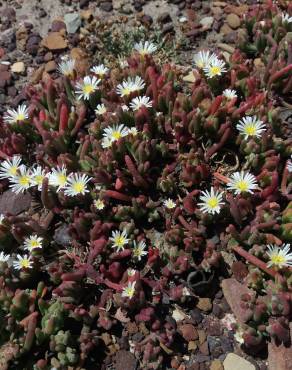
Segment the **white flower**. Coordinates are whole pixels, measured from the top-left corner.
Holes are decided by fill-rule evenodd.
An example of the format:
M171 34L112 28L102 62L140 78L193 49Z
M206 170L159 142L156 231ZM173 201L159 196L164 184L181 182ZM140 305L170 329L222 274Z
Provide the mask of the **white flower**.
M124 103L121 107L123 111L129 111L129 107L125 104Z
M83 174L73 173L68 176L67 181L67 182L64 187L64 191L65 195L70 196L75 196L80 194L85 195L85 193L90 192L87 188L87 183L92 179L85 174Z
M25 238L24 243L24 249L30 251L30 252L35 249L40 249L42 248L42 244L43 238L41 237L39 237L35 234L29 237Z
M234 337L235 339L238 343L243 344L244 342L243 333L245 333L241 330L239 329L235 332Z
M0 177L1 179L10 178L16 176L20 166L21 161L21 157L17 155L16 155L11 158L13 159L8 159L2 162L0 166Z
M200 51L194 55L194 62L197 68L202 69L208 66L213 59L218 57L213 53L210 56L210 51Z
M163 202L163 204L166 208L171 209L175 208L176 207L176 203L171 199L169 198Z
M25 104L21 104L23 105L19 105L16 110L14 109L9 109L6 113L3 118L5 123L9 124L13 124L27 120L29 117L28 113L28 109Z
M110 71L108 70L110 69L103 65L105 64L101 64L97 66L94 66L89 70L100 77L98 78L102 78Z
M128 269L127 272L128 276L131 277L135 275L136 271L135 269Z
M139 76L136 76L132 81L132 91L137 91L141 90L145 87L145 83L143 79Z
M292 17L290 17L288 13L282 13L281 15L282 19L282 23L292 23Z
M46 176L45 170L40 166L38 166L32 170L31 177L31 181L32 185L37 185L39 191L43 190L42 189L42 184L43 180Z
M261 133L266 130L265 125L264 123L255 116L247 116L240 120L239 122L236 126L236 127L240 133L244 135L245 139L246 139L251 136L260 137L261 137Z
M67 170L65 166L63 164L62 167L53 168L48 176L49 176L49 184L52 186L58 187L57 192L61 190L66 185L67 181Z
M9 180L13 183L10 186L13 192L17 193L15 194L21 193L28 189L32 186L31 178L31 174L30 170L25 167L27 166L21 165L18 170L18 174Z
M105 148L109 147L114 142L119 140L119 139L128 135L128 128L122 124L120 125L116 125L112 127L106 127L104 130L102 142L102 147Z
M22 256L18 254L17 256L17 260L12 262L15 269L19 270L24 269L28 269L32 268L32 264L31 257L27 255Z
M144 88L145 84L143 80L140 76L136 76L135 78L133 77L128 77L128 79L119 84L116 89L117 94L121 96L122 97L130 95L133 92L138 91Z
M2 214L0 214L0 225L2 225L5 218L6 217Z
M221 74L227 71L225 67L225 63L224 61L217 58L217 57L212 59L211 59L209 64L205 67L203 69L208 78L212 78L216 76L221 76Z
M132 282L129 282L127 286L124 288L123 289L122 293L122 297L133 298L133 297L135 293L135 287L136 281Z
M291 154L290 160L287 164L288 173L289 171L291 174L292 170L292 156Z
M270 245L269 244L267 253L268 255L270 260L267 264L268 267L277 266L275 267L281 268L287 266L292 266L292 252L290 252L290 244L284 244L281 248L277 246Z
M157 46L154 44L148 41L145 41L145 43L141 42L135 44L134 47L134 48L140 55L145 56L145 55L154 53L157 49Z
M152 101L150 101L150 98L146 96L141 96L134 98L130 103L130 107L135 111L140 109L143 106L147 108L153 107L152 106Z
M106 113L107 110L104 104L98 104L95 110L95 113L98 115L104 115L102 114Z
M4 252L1 251L0 254L0 262L7 262L9 260L10 256L9 255L5 255Z
M97 79L94 75L93 77L87 76L85 76L82 82L77 82L76 87L76 91L74 92L78 95L77 99L79 100L83 98L86 100L89 100L91 94L95 92L98 88L98 84L100 83L100 79Z
M76 61L73 59L69 59L62 61L58 66L58 71L63 75L69 77L73 77L74 75L74 70Z
M203 191L202 193L203 195L199 198L202 202L197 204L200 206L200 210L206 213L214 214L216 213L220 213L221 206L225 203L223 201L222 203L223 197L223 192L220 192L211 187L210 193L209 191Z
M129 242L129 239L126 237L128 236L126 231L124 229L122 232L118 231L114 231L112 232L112 236L108 239L113 243L112 247L115 248L117 248L117 252L121 251L119 250L124 250L124 246Z
M120 67L124 69L125 68L129 67L129 65L127 61L124 57L120 56L118 56L118 60Z
M227 98L229 100L233 100L231 99L237 98L237 94L235 90L229 89L225 89L223 92L223 96Z
M100 199L96 199L98 200L94 200L94 206L99 210L103 210L105 207L104 201Z
M235 194L239 194L247 192L252 194L253 190L257 188L257 181L254 175L251 174L247 172L245 174L242 170L242 172L237 172L231 175L230 181L227 185L227 186L229 190L234 190Z
M133 127L128 129L128 134L131 135L136 136L138 133L138 131L136 127Z
M133 253L133 257L138 259L138 261L140 261L142 257L148 253L145 249L146 248L146 244L145 241L141 240L137 245L136 241L134 241Z

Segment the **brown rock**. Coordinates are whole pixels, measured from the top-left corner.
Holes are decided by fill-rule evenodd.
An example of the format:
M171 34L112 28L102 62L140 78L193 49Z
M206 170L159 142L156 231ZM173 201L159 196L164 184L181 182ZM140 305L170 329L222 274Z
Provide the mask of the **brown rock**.
M223 293L232 311L240 323L245 323L250 318L252 314L252 310L242 307L241 296L244 295L249 295L254 298L255 293L244 285L238 282L236 279L231 278L229 279L225 279L221 282Z
M226 24L225 24L221 27L220 32L222 35L226 35L234 31Z
M47 62L45 66L45 70L47 73L52 72L53 72L58 68L56 63L53 59L52 61Z
M286 347L282 344L278 346L273 342L272 342L268 344L268 365L269 369L274 370L292 370L292 347Z
M199 343L202 344L206 341L207 336L204 330L198 330L199 339Z
M210 370L222 370L224 369L222 364L220 360L216 359L217 360L212 361L210 368Z
M45 66L43 65L38 68L38 69L34 71L30 79L31 83L33 83L34 84L39 82L42 78L43 73L45 69Z
M15 62L11 67L11 71L15 73L23 73L25 70L25 66L24 62Z
M195 327L191 324L184 324L179 327L179 330L182 336L185 340L189 342L189 341L193 341L197 339L198 339L198 333Z
M135 370L137 366L137 361L132 353L129 352L125 350L121 350L117 352L115 358L115 369L118 370Z
M20 214L20 213L29 209L32 199L30 194L28 193L20 194L16 194L11 191L12 190L6 190L0 197L0 213L3 214L10 213L8 214L16 215Z
M85 74L87 71L90 65L89 63L87 54L81 49L79 48L73 48L70 53L71 54L71 58L76 60L76 70L81 74Z
M7 71L0 71L0 87L2 87L2 88L10 84L11 77L11 73Z
M227 16L226 20L228 24L232 29L236 29L240 27L241 22L239 16L233 13L232 13Z
M205 312L208 312L212 310L212 303L210 298L199 298L199 300L196 306L201 310Z
M91 10L89 9L85 9L87 10L82 10L80 14L82 20L83 19L88 21L91 20L93 18L93 14Z
M61 34L57 32L50 32L47 37L45 37L42 41L42 45L50 50L61 50L66 49L68 44L67 40L65 40Z
M209 355L209 350L207 341L204 342L204 343L200 345L199 349L201 353L205 355Z

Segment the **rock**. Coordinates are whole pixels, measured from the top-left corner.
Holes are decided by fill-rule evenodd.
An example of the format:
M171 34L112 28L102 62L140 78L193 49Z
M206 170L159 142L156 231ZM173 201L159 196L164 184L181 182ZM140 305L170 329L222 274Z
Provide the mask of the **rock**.
M225 35L226 35L231 32L232 32L232 29L226 24L225 24L221 27L220 32L220 34Z
M32 199L30 194L28 193L24 193L16 194L11 191L12 190L6 190L0 197L0 213L3 214L10 213L8 214L16 215L20 214L20 213L29 209Z
M135 370L137 366L137 361L134 356L133 354L128 351L122 350L121 350L117 352L115 358L115 370Z
M72 59L75 59L76 63L76 68L77 72L81 74L81 75L86 73L88 70L90 64L89 63L87 54L81 49L79 48L73 48L70 53Z
M207 336L205 331L203 330L198 330L199 339L199 343L202 344L206 341Z
M199 346L199 348L200 352L204 355L209 355L209 350L207 341L204 342L204 343Z
M45 70L47 73L56 71L58 67L55 61L53 60L48 62L47 62L45 66Z
M218 47L223 50L229 52L227 53L233 54L235 50L235 48L227 44L223 43L218 43Z
M168 12L165 12L161 13L157 19L157 22L164 24L165 23L172 22L172 20L169 13Z
M214 17L210 16L206 17L205 17L201 19L199 23L203 26L204 30L207 30L211 28L213 24L214 20Z
M23 73L25 70L25 66L24 62L18 62L14 63L11 67L11 71L15 73Z
M233 13L229 14L228 15L226 18L227 23L232 29L236 29L240 27L241 22L239 16Z
M8 85L10 84L11 80L11 73L8 71L0 71L0 87L3 88Z
M80 0L80 3L79 4L81 9L82 9L88 6L89 4L89 0Z
M10 97L14 98L17 94L17 88L16 90L15 86L10 86L7 88L7 92Z
M188 351L195 351L197 348L198 347L195 341L190 341L188 344Z
M194 308L194 309L190 311L190 314L192 319L195 324L198 324L202 322L203 318L203 316L200 310L196 308Z
M66 25L67 32L70 33L74 33L80 28L81 24L81 19L78 13L66 13L64 17L64 21Z
M66 25L63 21L59 20L55 20L52 22L51 31L54 32L58 32L64 29L66 29Z
M26 49L28 52L30 54L34 56L37 54L39 47L39 45L41 41L41 37L37 34L32 34L28 37L26 45Z
M110 12L113 10L113 6L111 2L107 1L108 2L104 2L100 4L100 7L103 11Z
M188 73L189 74L183 77L183 81L190 83L194 83L196 80L196 78L193 72L194 71L191 71Z
M33 72L31 77L30 80L31 83L34 84L38 83L42 78L43 73L45 69L45 66L43 65L38 68L38 69Z
M278 346L273 342L272 342L268 344L268 368L272 370L292 370L292 347L286 347L282 344Z
M198 333L195 327L191 324L184 324L180 326L179 327L179 331L184 339L189 342L190 341L192 341L198 339Z
M163 35L174 32L174 25L172 23L169 23L165 24L162 28L162 33Z
M68 44L67 40L65 40L61 34L57 32L50 32L47 37L45 37L42 41L42 45L50 50L62 50L66 49Z
M81 18L82 19L88 21L89 21L93 18L93 14L91 10L89 9L85 9L87 10L82 10L80 14Z
M220 360L217 359L213 361L212 362L210 366L210 370L222 370L224 369L222 364Z
M16 356L19 351L19 346L9 341L10 342L7 342L0 347L0 369L3 370L9 370L10 365L10 361Z
M199 298L199 300L196 306L196 307L205 312L208 312L212 310L212 303L210 298Z
M255 366L248 361L243 358L239 356L234 353L228 353L223 363L224 369L225 370L256 370Z
M232 268L231 269L233 273L233 275L238 281L242 282L244 279L248 274L248 270L246 266L247 265L240 261L237 261L232 264Z
M228 279L225 279L221 282L223 293L232 311L240 323L245 323L250 318L253 313L251 309L242 307L241 303L241 295L250 295L253 299L255 293L244 285L240 283L236 280L232 278Z

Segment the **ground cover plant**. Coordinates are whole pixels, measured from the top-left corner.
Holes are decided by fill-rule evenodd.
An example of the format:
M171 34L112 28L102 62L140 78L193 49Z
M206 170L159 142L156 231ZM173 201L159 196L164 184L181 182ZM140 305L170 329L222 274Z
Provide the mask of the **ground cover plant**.
M246 28L238 48L228 61L216 50L200 50L194 56L193 83L184 82L182 69L170 63L161 64L154 58L158 46L148 39L135 43L131 55L118 58L114 66L109 67L102 62L91 67L87 75L77 75L76 61L65 57L60 62L58 79L27 86L25 100L17 107L8 109L0 121L1 162L0 166L1 190L19 194L30 193L35 203L30 211L20 215L3 214L0 218L0 301L1 345L10 369L93 369L101 365L106 355L105 334L115 334L134 355L142 369L169 368L181 341L180 325L188 322L195 300L217 290L221 279L228 276L224 251L247 263L246 281L252 293L238 297L246 315L245 322L231 324L233 333L247 351L260 351L272 340L290 346L292 267L292 163L291 128L283 122L278 105L280 101L291 110L292 75L291 8L282 13L271 1L262 6L255 6L245 18ZM180 353L188 354L188 346L179 346ZM259 69L254 62L256 58L262 61Z

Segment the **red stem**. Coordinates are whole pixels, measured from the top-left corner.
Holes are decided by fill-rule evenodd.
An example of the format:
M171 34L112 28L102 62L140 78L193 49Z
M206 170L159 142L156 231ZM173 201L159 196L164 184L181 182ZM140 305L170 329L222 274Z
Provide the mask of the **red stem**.
M112 190L108 190L105 192L105 196L118 200L129 202L131 202L132 198L129 196L119 192Z
M132 175L134 180L135 183L136 181L136 185L140 186L146 189L148 188L148 184L147 183L140 174L136 168L135 165L132 160L128 155L125 155L125 162L128 168L128 169Z

